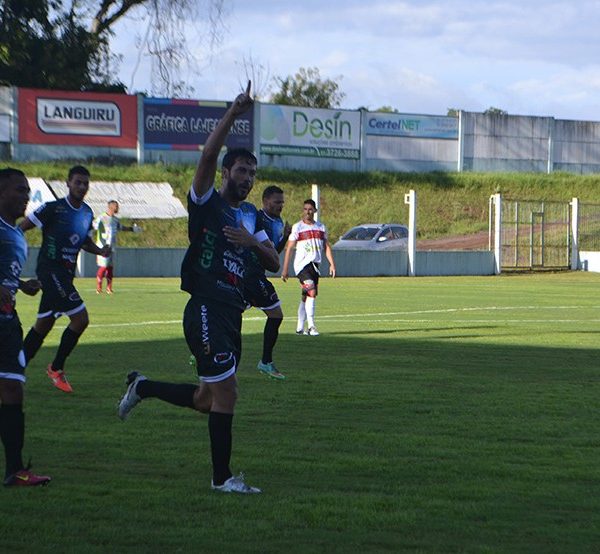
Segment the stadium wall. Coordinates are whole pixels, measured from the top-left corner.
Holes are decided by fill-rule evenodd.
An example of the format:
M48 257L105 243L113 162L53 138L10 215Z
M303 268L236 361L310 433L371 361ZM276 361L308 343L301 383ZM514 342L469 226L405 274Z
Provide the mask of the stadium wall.
M180 268L186 248L118 248L115 255L115 277L179 277ZM404 276L408 276L408 254L404 251L373 252L369 251L334 251L336 269L338 277ZM416 275L421 276L470 275L494 275L493 252L482 251L476 252L442 252L417 252L416 267ZM95 255L82 251L79 264L81 277L94 277L97 270ZM39 247L31 247L22 276L29 278L35 276L35 268ZM321 276L329 276L329 264L325 259L320 268ZM282 264L284 255L283 251L280 258ZM269 276L280 276L276 273Z
M264 104L256 102L248 129L252 148L257 152L261 166L306 170L419 172L434 171L527 172L544 173L558 171L585 174L600 173L600 122L564 120L554 118L480 113L461 111L459 117L343 110L321 110ZM140 96L40 90L0 87L0 159L21 161L43 161L59 159L149 163L196 163L200 148L182 148L175 143L179 132L177 125L165 122L164 136L159 132L147 146L143 124L144 98ZM83 121L74 121L79 127L68 128L69 121L50 117L52 109L59 110L66 105L73 107L90 106L92 110L106 110L113 106L119 115L120 131L112 136L102 134L103 121L88 122L91 130L81 133ZM181 114L171 119L185 122L181 135L190 135L195 120L189 113L191 104L212 104L204 101L153 99L179 106ZM303 114L303 120L316 138L296 132L290 110ZM347 120L352 135L331 138L328 125L338 131L336 124ZM46 118L43 105L52 106ZM62 134L54 132L58 128L63 129Z

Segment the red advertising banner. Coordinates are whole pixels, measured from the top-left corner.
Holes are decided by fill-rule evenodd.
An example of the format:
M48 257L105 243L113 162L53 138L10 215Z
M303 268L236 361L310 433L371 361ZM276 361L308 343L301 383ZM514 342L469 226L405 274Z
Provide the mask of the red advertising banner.
M137 96L121 94L91 93L18 88L19 143L135 148L137 144Z

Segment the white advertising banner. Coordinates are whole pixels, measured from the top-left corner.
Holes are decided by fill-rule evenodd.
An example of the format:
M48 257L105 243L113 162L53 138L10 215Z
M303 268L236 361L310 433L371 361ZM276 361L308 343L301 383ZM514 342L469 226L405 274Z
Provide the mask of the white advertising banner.
M187 217L187 212L180 200L173 195L173 190L170 183L131 182L110 182L92 181L84 201L92 208L96 217L106 211L108 200L115 200L119 202L119 217L134 219L171 219L181 217ZM68 195L66 183L61 181L49 181L50 185L59 198Z
M116 103L108 101L93 101L47 98L37 98L37 123L40 130L47 134L61 134L107 136L119 137L121 133L121 113L119 107Z
M359 111L320 109L265 104L260 105L260 154L278 154L313 157L352 159L360 159L360 127L361 115Z
M28 180L30 188L30 199L25 212L28 215L44 203L52 201L56 199L53 193L44 180L36 177L28 177Z
M453 139L458 139L458 117L435 116L393 113L366 113L366 134L371 135L392 136L422 138Z

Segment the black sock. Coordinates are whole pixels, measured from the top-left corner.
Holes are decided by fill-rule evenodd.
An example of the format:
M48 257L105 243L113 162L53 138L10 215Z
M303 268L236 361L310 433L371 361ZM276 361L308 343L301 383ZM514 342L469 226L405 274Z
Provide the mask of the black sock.
M41 335L32 327L29 331L23 342L23 349L26 360L28 362L33 359L43 343L45 337Z
M264 329L262 363L268 363L272 362L272 353L279 334L279 328L282 322L282 318L275 318L267 317Z
M66 327L62 335L61 339L54 361L51 363L54 370L58 371L63 369L66 359L73 350L77 344L81 334L74 331L69 327Z
M136 391L141 398L156 398L175 405L194 409L194 394L198 387L197 385L189 384L178 384L147 380L142 380L137 384Z
M22 404L2 404L0 407L0 437L4 447L6 461L5 476L7 477L23 469L22 452L24 441L24 414L22 410Z
M233 414L226 414L211 411L209 414L208 425L211 444L211 450L213 470L213 485L221 485L232 476L229 466L231 456L232 444L232 426Z

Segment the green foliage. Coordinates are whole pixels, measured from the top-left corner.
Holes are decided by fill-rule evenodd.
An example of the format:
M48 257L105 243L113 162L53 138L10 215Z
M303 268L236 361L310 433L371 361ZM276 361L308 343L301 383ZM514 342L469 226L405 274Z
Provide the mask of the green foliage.
M67 396L52 387L44 373L67 323L62 317L27 370L25 460L32 456L33 470L54 477L46 489L1 490L2 543L4 552L120 552L343 553L597 553L600 516L598 333L598 275L582 272L509 277L322 279L317 305L318 338L294 335L298 283L276 284L286 314L274 358L288 379L282 383L266 379L255 368L261 352L265 315L253 309L244 315L243 354L238 373L240 393L234 423L232 470L244 472L249 483L263 488L263 494L248 498L211 492L207 416L153 399L143 400L124 423L116 417L116 403L124 391L125 375L134 368L159 381L196 383L180 323L187 296L179 290L179 279L115 279L115 296L94 295L94 279L76 279L92 321L65 367L75 392ZM25 329L35 320L38 299L19 295L18 308ZM35 532L24 532L24 521L35 522Z
M76 4L67 9L62 3L46 0L5 0L0 7L0 84L24 87L76 90L89 90L108 88L123 92L125 87L112 76L109 71L102 72L103 65L100 61L107 53L106 38L86 30Z
M389 173L381 172L353 173L330 171L317 172L293 170L283 170L265 167L259 170L256 184L249 197L250 202L260 205L262 192L267 185L276 184L285 190L286 200L283 217L291 222L299 220L303 200L311 195L311 184L319 184L321 189L321 219L327 225L331 239L335 240L352 226L367 222L390 222L407 223L408 209L404 202L404 195L413 188L418 194L418 231L420 239L426 239L474 233L488 229L488 202L490 195L500 191L508 199L528 200L567 201L577 196L581 201L600 204L600 175L583 176L565 173L544 174L532 173ZM191 166L153 165L110 166L89 164L93 178L100 180L168 182L173 186L175 194L184 204L195 169ZM144 234L123 233L120 237L121 246L187 246L187 219L171 220L143 220ZM11 164L25 171L27 175L51 179L64 179L70 165L63 163L50 164ZM28 236L34 246L38 239L33 231Z
M485 110L483 113L487 115L507 115L508 113L507 111L502 109L498 108L492 106Z
M384 105L374 110L375 112L392 113L399 113L399 110L388 105Z
M338 107L345 94L341 91L337 81L330 79L322 79L318 68L300 68L298 72L293 76L281 77L275 77L275 82L280 90L271 96L270 101L277 104L309 107L318 108L331 108Z

